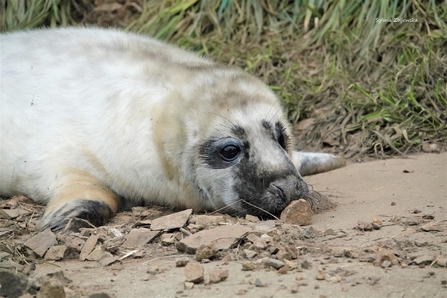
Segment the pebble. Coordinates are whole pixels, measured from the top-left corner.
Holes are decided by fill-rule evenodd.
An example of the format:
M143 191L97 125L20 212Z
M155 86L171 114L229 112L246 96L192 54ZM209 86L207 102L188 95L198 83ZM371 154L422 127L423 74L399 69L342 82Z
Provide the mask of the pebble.
M436 222L433 221L423 225L421 228L422 230L427 232L434 231L441 231L438 226Z
M253 259L257 254L257 252L249 249L244 249L244 252L246 256L249 260Z
M41 257L43 257L49 248L57 244L57 241L56 236L50 229L46 229L27 240L24 244L26 246L31 249L35 253Z
M361 221L358 221L357 225L357 229L361 231L372 231L373 229L372 225L370 223Z
M209 272L209 279L210 283L217 283L223 281L227 279L229 275L229 273L227 269L214 269Z
M204 244L202 245L196 249L195 256L197 261L200 262L205 259L210 259L214 258L218 251L217 247L213 244Z
M285 265L284 262L281 261L276 259L270 258L268 258L266 262L266 265L269 266L276 268L274 269L279 269Z
M204 281L204 270L203 266L199 263L188 263L185 267L184 272L186 279L186 281L195 283L199 283Z
M419 220L417 218L413 217L408 217L407 219L406 217L405 223L410 226L419 225Z
M242 271L252 271L256 269L256 265L252 262L245 262L243 263L242 264Z
M187 257L181 257L183 258L178 258L175 260L176 264L176 267L184 267L189 263L190 259Z
M64 259L65 256L67 251L67 246L63 245L56 245L51 247L50 247L46 253L44 259L47 260L60 260Z
M189 218L192 213L192 209L189 209L171 214L157 218L152 220L151 223L150 229L154 231L163 230L168 230L177 229L182 227L185 225Z
M258 278L256 278L254 285L255 283L255 287L265 287L265 284Z
M291 287L291 293L293 294L298 293L298 288L300 287L296 284L293 284Z
M158 231L153 231L149 229L145 228L140 228L138 229L133 229L124 237L126 237L126 241L122 244L123 247L130 248L135 248L140 247L148 243L159 235L161 233Z
M194 287L194 283L192 282L188 282L188 281L184 283L184 289L189 290L193 288Z
M309 261L305 260L301 263L301 267L304 269L311 269L312 267L312 265Z
M303 199L298 199L300 200L295 200L290 203L282 212L279 218L284 222L289 224L305 226L306 225L310 225L312 220L313 212L311 209L310 205L307 201Z
M41 286L39 291L36 296L38 298L59 297L66 297L66 295L63 284L62 283L59 279L55 278L49 278L44 281Z
M430 265L435 259L435 257L430 255L425 255L418 257L411 262L417 265Z

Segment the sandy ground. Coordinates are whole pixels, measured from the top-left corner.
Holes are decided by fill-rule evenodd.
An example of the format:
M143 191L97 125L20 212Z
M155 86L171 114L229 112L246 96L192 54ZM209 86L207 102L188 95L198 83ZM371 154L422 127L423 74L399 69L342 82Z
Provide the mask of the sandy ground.
M336 209L313 216L311 227L300 227L302 233L313 231L318 235L293 241L289 239L288 245L294 245L299 253L296 259L292 260L298 266L280 274L277 270L266 266L249 271L242 271L242 264L247 260L242 252L244 247L240 246L233 249L235 257L232 261L214 260L204 264L206 282L197 284L191 289L185 289L185 279L184 268L175 267L175 259L184 255L176 250L174 246L163 246L157 242L148 244L144 255L139 258L128 258L105 267L94 261L67 260L52 262L40 260L29 276L36 280L52 272L60 271L71 281L67 285L76 295L85 296L103 292L112 297L232 297L236 296L253 297L447 297L447 271L445 263L447 255L447 153L412 156L406 159L400 158L353 164L331 172L306 177L307 182L316 190L326 195L338 205ZM217 284L208 284L208 273L215 268L228 269L229 278ZM369 231L356 229L359 221L371 223L375 219L382 222L380 229ZM276 238L279 245L283 236L288 233L286 225L280 233L274 229L269 232L283 235ZM392 258L387 260L386 251L391 251ZM195 262L193 255L189 255L191 262Z

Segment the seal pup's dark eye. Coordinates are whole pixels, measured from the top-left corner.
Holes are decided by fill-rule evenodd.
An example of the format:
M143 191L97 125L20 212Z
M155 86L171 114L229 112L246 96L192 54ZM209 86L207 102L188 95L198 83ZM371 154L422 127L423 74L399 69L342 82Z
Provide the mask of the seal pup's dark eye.
M230 161L229 162L234 160L238 157L241 152L241 148L235 145L231 144L232 145L227 145L220 150L219 154L223 160L228 161Z
M284 126L279 122L275 124L275 136L277 141L281 147L285 150L286 150L287 144L286 145L287 141L286 140L287 136L284 135L285 130Z

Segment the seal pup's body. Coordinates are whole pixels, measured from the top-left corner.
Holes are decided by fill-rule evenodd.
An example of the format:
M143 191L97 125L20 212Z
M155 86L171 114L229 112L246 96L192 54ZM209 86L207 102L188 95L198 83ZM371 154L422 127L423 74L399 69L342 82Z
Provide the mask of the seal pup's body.
M336 159L331 155L301 155L292 152L290 127L281 110L279 101L265 84L240 70L217 64L194 54L146 37L112 30L79 28L28 31L1 35L0 88L1 145L0 194L4 196L23 194L38 202L48 204L42 220L42 228L62 229L71 217L83 218L99 226L115 214L124 205L150 203L197 210L214 210L226 207L223 212L241 215L248 213L260 216L280 213L291 200L308 197L308 189L297 170L301 167L310 173L320 165L328 165Z

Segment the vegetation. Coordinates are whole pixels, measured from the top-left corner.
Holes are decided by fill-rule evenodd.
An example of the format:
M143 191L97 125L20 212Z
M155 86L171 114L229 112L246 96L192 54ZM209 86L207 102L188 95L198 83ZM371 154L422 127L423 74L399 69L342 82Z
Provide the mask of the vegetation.
M361 157L368 153L383 156L390 154L403 154L420 149L424 142L436 143L443 147L447 142L447 6L446 1L420 0L391 1L294 0L94 0L32 0L2 0L0 10L0 31L7 31L44 26L62 26L82 24L95 24L101 26L115 26L164 39L222 62L236 65L260 77L282 98L290 120L296 124L303 141L301 147L330 147L330 150L343 152L346 157Z

